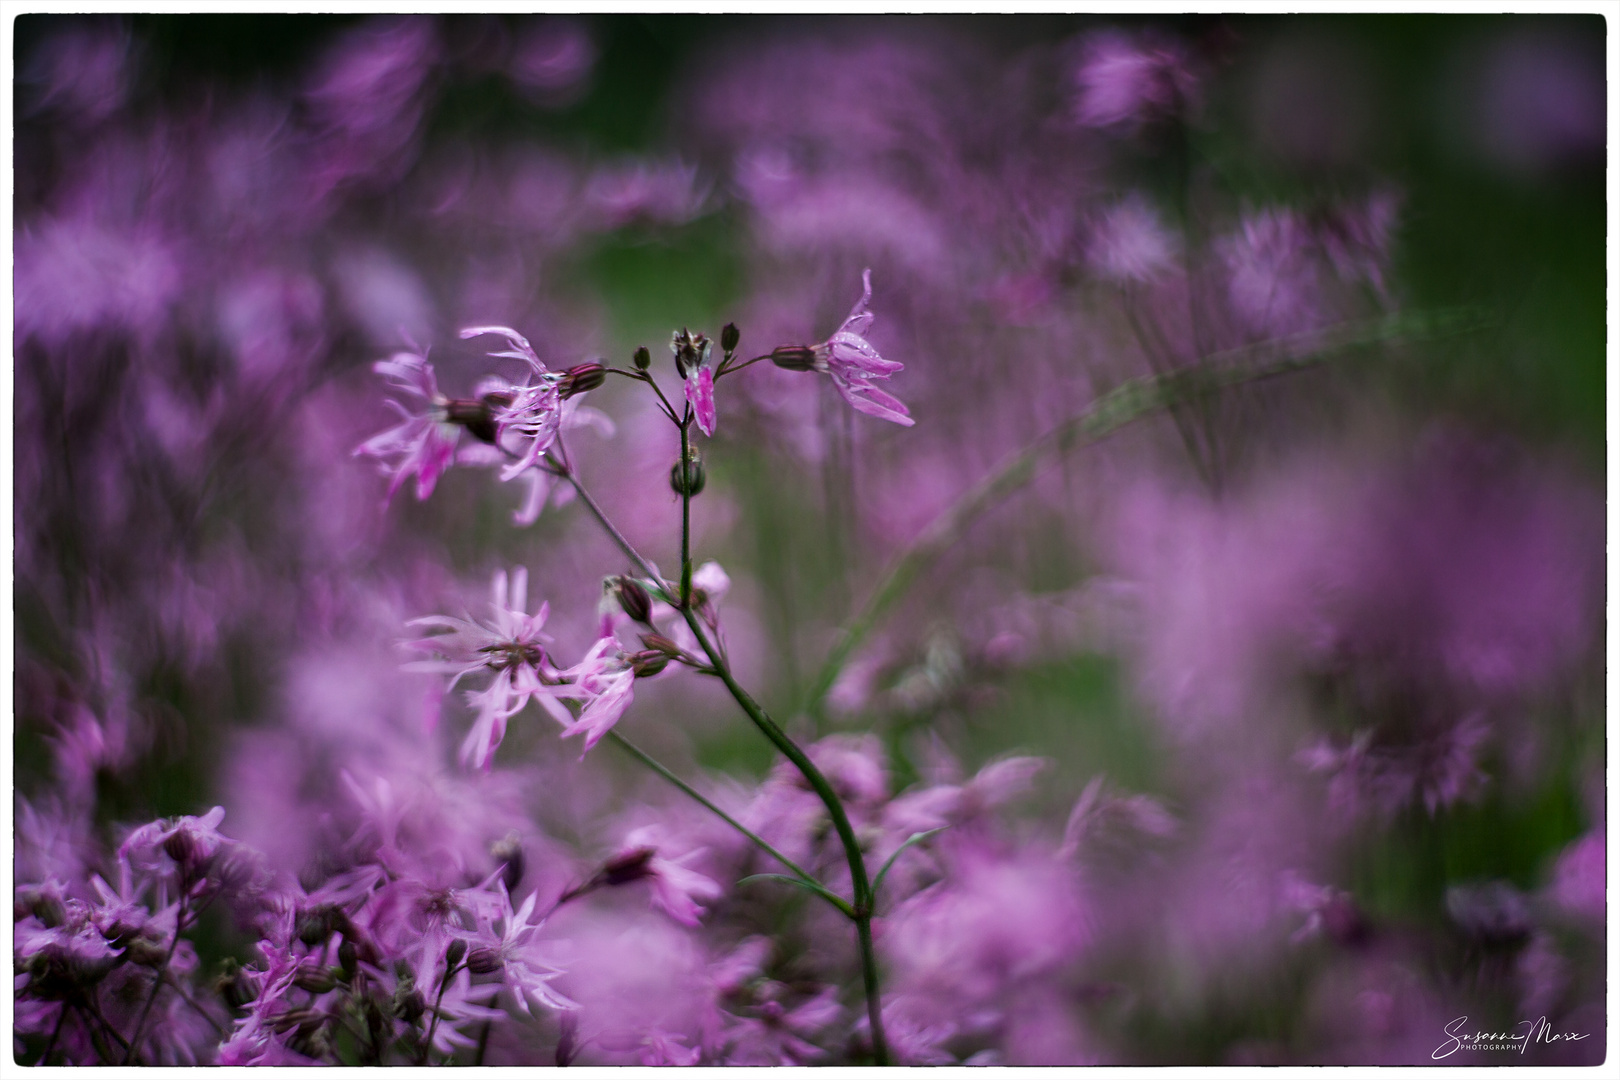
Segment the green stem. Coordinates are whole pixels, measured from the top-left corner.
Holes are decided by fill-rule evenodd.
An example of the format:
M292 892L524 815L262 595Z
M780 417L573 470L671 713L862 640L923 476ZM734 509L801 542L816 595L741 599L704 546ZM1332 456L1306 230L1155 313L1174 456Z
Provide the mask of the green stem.
M876 1063L888 1064L887 1044L882 1022L875 952L871 941L872 895L861 849L839 797L820 770L736 681L722 652L713 644L692 605L684 603L681 613L720 679L757 728L796 766L826 807L843 846L852 876L853 902L849 916L857 925ZM656 581L663 581L648 561L623 537L571 470L565 474L585 505L631 561ZM688 537L683 535L683 562L687 553Z
M1128 424L1178 404L1226 389L1318 366L1343 354L1395 339L1415 340L1477 330L1489 321L1473 309L1449 309L1409 316L1392 316L1331 327L1326 330L1213 353L1203 358L1196 367L1128 381L1100 397L1075 416L1044 433L967 491L923 531L892 565L866 603L835 644L811 688L804 711L821 720L825 698L847 661L919 575L955 542L972 522L1003 498L1033 480L1044 458L1056 459L1072 449L1098 441Z
M725 375L742 370L754 364L771 358L771 354L767 353L752 358L744 362L723 364L717 371L715 376L716 382Z
M871 912L867 911L865 917L857 920L857 933L863 961L863 976L871 1037L875 1064L880 1066L889 1064L889 1056L885 1030L883 1025L879 982L871 931Z
M444 994L453 975L461 969L462 965L458 964L452 967L448 967L440 980L433 1010L433 1016L426 1036L421 1049L417 1064L425 1065L432 1051L433 1041L440 1018L440 1011Z
M851 874L854 904L851 916L857 927L876 1064L888 1065L886 1038L883 1030L876 958L871 939L872 895L862 852L841 800L829 782L803 750L798 747L734 678L725 659L710 640L695 612L689 608L681 612L719 677L753 723L796 767L825 805L844 849Z
M610 731L607 737L710 811L805 882L824 890L824 886L812 875L755 833L747 828L662 764L615 731ZM853 908L839 897L840 910L853 917Z
M691 534L690 519L691 497L689 478L689 445L690 409L680 425L681 446L679 472L681 480L682 510L680 593L680 608L687 611L691 607L692 567L690 538Z

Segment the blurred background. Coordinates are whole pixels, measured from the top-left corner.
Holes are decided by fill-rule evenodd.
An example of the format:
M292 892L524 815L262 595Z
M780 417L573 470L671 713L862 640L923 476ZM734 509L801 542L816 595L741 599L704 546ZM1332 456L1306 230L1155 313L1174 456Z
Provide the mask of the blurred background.
M15 874L83 875L132 823L226 806L225 830L301 873L351 814L340 770L452 776L473 848L515 829L558 856L599 848L629 793L662 801L661 782L605 747L581 762L536 708L516 718L490 778L460 775L453 758L472 711L397 666L410 617L481 610L492 570L526 565L562 657L581 656L597 633L601 577L630 569L578 506L559 501L520 528L521 492L486 469L453 468L423 502L352 451L393 422L371 364L414 341L453 397L513 367L456 334L465 325L515 326L554 369L649 347L665 389L680 389L666 347L672 329L740 327L744 356L827 339L872 277L873 345L906 368L886 384L917 420L910 430L852 412L825 379L761 364L722 382L694 524L697 557L726 567L725 632L742 680L799 737L872 732L893 794L1019 753L1050 759L1008 829L1057 842L1095 778L1115 794L1121 837L1086 856L1087 945L1063 961L1064 1038L1025 1041L1025 1063L1419 1063L1452 1017L1549 1018L1592 1039L1539 1051L1547 1063L1602 1061L1604 1020L1605 25L1595 17L428 17L27 15L15 21ZM1280 356L1314 360L1331 343L1334 356L1301 372L1192 399L1061 456L963 526L836 672L823 666L841 631L929 523L1030 443L1131 378ZM583 478L632 541L667 569L677 563L680 506L666 479L680 443L638 387L612 382L590 396L616 430L570 435ZM621 730L686 774L743 790L766 776L773 754L716 686L671 678L642 686ZM204 959L243 947L224 924L210 929Z

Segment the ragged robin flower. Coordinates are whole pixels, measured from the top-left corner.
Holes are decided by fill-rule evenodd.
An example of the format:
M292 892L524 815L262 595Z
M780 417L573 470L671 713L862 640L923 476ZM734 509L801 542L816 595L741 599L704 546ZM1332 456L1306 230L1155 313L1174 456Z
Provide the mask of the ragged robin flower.
M906 426L914 425L905 403L873 385L872 380L888 378L903 369L903 364L883 358L865 336L875 317L868 309L872 294L871 270L863 271L863 293L840 328L826 342L813 346L780 346L771 353L772 363L789 370L812 370L829 374L839 394L857 411Z

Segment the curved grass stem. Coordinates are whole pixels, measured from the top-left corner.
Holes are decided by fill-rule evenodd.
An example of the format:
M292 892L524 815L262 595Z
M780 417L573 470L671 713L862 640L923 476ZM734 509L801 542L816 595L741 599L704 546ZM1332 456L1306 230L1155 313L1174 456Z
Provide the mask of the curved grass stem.
M1077 448L1093 443L1140 419L1188 403L1196 404L1223 390L1312 368L1353 351L1397 340L1412 341L1477 330L1489 324L1487 319L1473 309L1448 309L1337 325L1320 331L1209 354L1196 366L1128 381L1096 399L1080 413L1045 432L964 493L917 537L890 567L859 612L840 635L811 686L802 710L818 721L824 719L825 698L850 658L924 570L959 540L969 526L1002 499L1032 481L1042 465Z

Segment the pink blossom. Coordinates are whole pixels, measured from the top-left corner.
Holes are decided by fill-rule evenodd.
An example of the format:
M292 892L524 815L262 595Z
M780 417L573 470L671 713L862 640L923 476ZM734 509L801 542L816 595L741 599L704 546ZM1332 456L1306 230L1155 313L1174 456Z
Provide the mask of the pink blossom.
M735 1025L727 1039L733 1048L728 1064L766 1066L804 1064L823 1055L824 1051L807 1041L838 1019L843 1010L836 1000L836 988L829 986L790 1010L776 1000L767 1000L757 1007L756 1017L735 1017ZM771 987L784 990L775 983Z
M595 746L619 720L632 702L635 673L621 655L617 640L609 636L599 639L579 665L559 673L559 677L572 682L551 692L558 698L573 698L584 702L583 710L577 718L570 717L564 710L552 709L553 714L564 726L563 736L584 735L582 756Z
M1077 92L1074 107L1077 122L1088 127L1137 126L1149 120L1179 111L1197 90L1196 80L1189 68L1187 51L1180 43L1146 34L1138 36L1116 31L1106 31L1091 36L1084 44L1081 62L1074 75Z
M469 693L468 700L479 708L478 717L461 745L460 759L488 772L495 750L503 739L507 720L534 698L548 692L540 677L547 668L545 646L551 639L541 631L550 608L544 602L533 616L526 613L527 570L521 567L514 570L509 581L506 571L497 571L492 580L491 620L485 624L446 616L430 616L412 620L408 625L447 630L410 643L411 648L436 654L439 659L409 663L405 668L451 675L450 689L466 675L488 668L496 673L489 687Z
M477 928L456 935L468 941L467 966L478 974L499 973L503 983L512 993L520 1009L530 1014L529 998L550 1009L563 1010L575 1008L576 1004L547 985L563 973L542 959L535 936L545 921L528 922L537 903L533 892L515 912L502 886L488 915L480 915Z
M707 436L713 436L717 423L717 416L714 398L713 370L706 364L686 383L686 393L688 401L692 404L699 428Z
M522 449L502 471L502 480L510 480L539 462L554 443L562 424L563 414L561 388L563 374L549 371L525 337L507 326L476 326L462 329L459 336L464 339L490 334L505 336L508 342L507 350L489 353L492 357L524 360L529 365L531 382L523 386L509 388L510 401L499 410L495 418L498 445L503 444L508 433L515 433L522 441Z
M432 366L422 355L403 351L374 365L374 370L388 378L395 389L408 397L421 399L415 412L392 398L387 403L403 417L399 425L375 436L356 449L353 453L377 458L385 474L392 474L387 496L390 500L407 478L415 477L417 500L426 500L431 494L438 478L452 463L461 428L448 420L449 399L439 392Z
M826 342L814 347L814 369L829 374L840 395L857 411L906 426L914 424L905 405L896 398L872 385L872 379L886 379L903 369L903 364L883 358L865 336L875 317L867 308L872 296L871 270L863 270L863 293L840 328Z
M704 434L713 437L717 421L714 399L714 375L711 365L712 341L701 333L695 334L684 328L673 334L670 347L683 380L686 400Z

